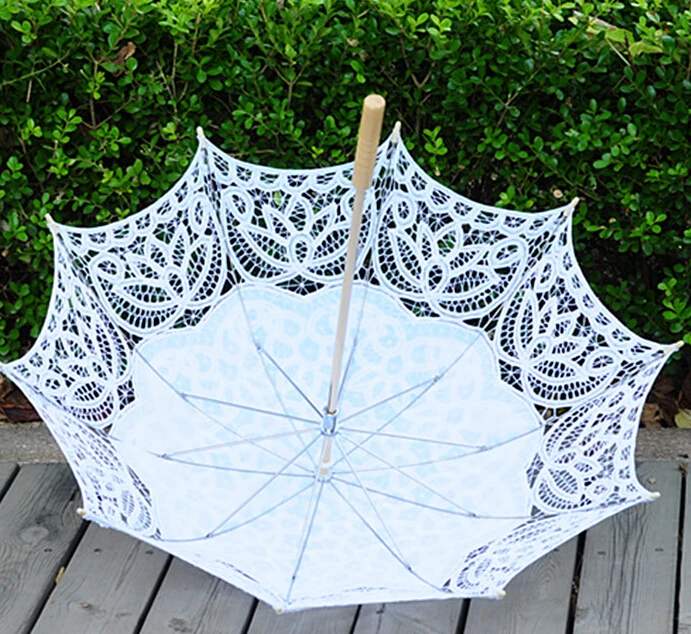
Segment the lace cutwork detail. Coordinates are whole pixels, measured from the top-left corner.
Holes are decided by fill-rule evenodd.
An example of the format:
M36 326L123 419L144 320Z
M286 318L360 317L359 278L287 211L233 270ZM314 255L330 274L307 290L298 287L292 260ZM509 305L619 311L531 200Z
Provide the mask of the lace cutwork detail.
M650 498L637 480L633 461L636 427L647 392L670 351L629 331L600 304L577 265L567 207L534 214L508 211L475 203L436 183L417 166L401 141L388 140L380 147L372 187L367 195L356 272L358 283L344 384L360 385L350 424L333 448L338 468L318 496L345 520L351 518L358 539L376 539L373 550L415 581L399 583L397 592L354 585L333 592L320 587L310 596L303 576L294 582L308 542L288 569L285 588L272 575L270 584L246 573L259 559L248 556L244 564L222 561L195 542L165 547L258 594L283 608L417 597L494 595L521 569L565 540L621 509ZM325 302L342 283L352 206L352 164L316 170L279 170L238 162L207 141L178 183L154 205L120 222L97 229L57 227L54 288L46 322L32 350L3 369L25 391L49 425L77 475L90 518L156 542L166 541L161 529L172 510L158 508L153 481L163 461L180 479L188 500L196 501L191 468L204 468L205 495L237 485L239 471L247 488L264 487L267 475L289 491L282 502L238 500L238 517L216 507L218 526L206 536L213 539L277 511L292 526L308 512L318 516L307 492L322 448L310 428L321 415L322 360L331 341ZM433 518L427 522L463 521L463 544L450 523L443 526L450 544L442 578L430 582L400 554L418 539L395 533L385 512L375 508L374 500L390 513L405 503L401 517ZM497 466L490 496L526 495L509 515L496 518L490 537L470 529L483 515L463 506L462 488L484 484L472 465L518 445L527 453L519 472L505 479ZM522 409L524 425L518 430L502 408L477 424L483 431L456 429L444 439L430 438L403 414L414 406L432 416L423 397L440 383L449 402L457 392L459 415L449 413L450 425L475 411L462 400L473 395L487 412L501 395L503 408ZM406 340L396 328L418 317L443 327L448 344L435 346L422 336L407 365L392 342ZM156 432L156 402L177 402L163 426L171 426L157 453L131 439L147 425ZM162 346L160 368L141 353L173 338L189 336L191 353L180 355ZM407 368L416 381L383 394L379 381ZM186 448L188 420L203 426L204 447ZM478 371L477 380L464 382L453 373L466 362ZM387 485L389 481L418 488L408 498ZM236 374L251 366L261 381ZM284 315L267 330L265 314ZM239 457L230 469L221 464L228 453ZM143 409L142 385L154 403ZM245 366L232 366L241 349ZM242 400L256 391L263 402ZM250 455L257 461L251 468L241 468ZM474 506L487 498L478 487ZM290 358L304 358L286 373ZM428 376L426 367L447 359ZM310 314L300 321L300 310L311 305ZM228 309L223 328L214 323ZM469 352L455 351L462 338ZM118 425L133 436L118 437ZM453 484L460 471L467 482Z

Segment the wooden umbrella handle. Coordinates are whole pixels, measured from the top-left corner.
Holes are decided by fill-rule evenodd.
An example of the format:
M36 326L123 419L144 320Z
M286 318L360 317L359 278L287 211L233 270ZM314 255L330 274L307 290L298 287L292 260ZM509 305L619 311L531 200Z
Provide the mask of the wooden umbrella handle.
M385 105L385 100L380 95L369 95L364 101L354 167L353 182L355 193L344 275L331 376L327 412L333 415L336 411L339 386L348 318L364 203L366 191L371 185L381 131Z
M364 100L357 145L353 178L353 184L356 190L366 190L371 186L373 172L376 161L376 155L380 138L386 101L379 95L374 94L367 96Z

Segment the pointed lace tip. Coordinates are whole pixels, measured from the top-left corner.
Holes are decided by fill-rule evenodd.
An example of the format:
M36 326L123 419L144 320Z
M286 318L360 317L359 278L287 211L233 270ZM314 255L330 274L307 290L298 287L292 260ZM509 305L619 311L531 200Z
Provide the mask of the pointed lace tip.
M392 143L396 143L400 140L401 122L397 121L394 126L392 137Z
M200 145L202 149L206 149L207 145L207 143L205 135L202 127L198 126L196 129L197 137Z
M682 339L669 346L665 349L664 354L666 355L675 352L680 349L685 345L685 343Z
M574 197L564 210L564 215L567 216L571 214L575 209L579 203L580 202L580 198L578 197Z
M49 213L46 213L45 218L46 224L49 230L53 233L57 233L58 231L58 226L57 224Z

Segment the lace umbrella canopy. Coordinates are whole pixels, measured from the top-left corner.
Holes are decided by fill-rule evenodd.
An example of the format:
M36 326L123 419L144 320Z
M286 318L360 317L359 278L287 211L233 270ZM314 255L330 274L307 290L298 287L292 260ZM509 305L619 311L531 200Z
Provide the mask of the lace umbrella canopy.
M129 534L184 559L284 610L340 604L456 597L499 597L508 581L531 562L588 527L628 507L655 497L637 481L634 465L635 432L645 397L662 365L675 348L640 339L612 316L591 291L574 256L569 206L540 213L508 211L472 202L434 181L415 163L396 131L378 149L372 187L367 191L336 415L324 415L353 198L353 164L314 170L281 170L239 162L204 139L181 180L157 203L122 221L93 230L51 224L55 240L55 281L46 323L31 351L2 369L25 392L45 420L70 463L82 491L85 518ZM325 470L323 448L328 438L331 454Z

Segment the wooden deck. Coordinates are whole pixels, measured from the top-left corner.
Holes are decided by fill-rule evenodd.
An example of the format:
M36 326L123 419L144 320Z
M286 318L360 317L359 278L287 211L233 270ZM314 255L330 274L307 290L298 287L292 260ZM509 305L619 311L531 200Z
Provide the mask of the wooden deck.
M278 616L272 609L231 586L142 543L118 533L83 522L76 514L80 496L68 468L62 464L17 465L0 462L0 634L484 634L691 634L691 541L683 541L683 529L691 512L690 488L686 487L686 465L675 461L640 463L638 471L643 483L663 494L659 501L637 507L605 522L535 563L507 587L507 599L384 604L315 610Z

